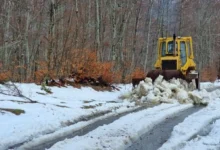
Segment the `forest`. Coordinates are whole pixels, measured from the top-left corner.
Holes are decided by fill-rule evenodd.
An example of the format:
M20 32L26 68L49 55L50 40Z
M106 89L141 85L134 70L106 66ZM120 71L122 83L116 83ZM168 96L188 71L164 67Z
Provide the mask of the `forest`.
M204 80L211 81L215 79L220 70L220 2L219 0L46 0L1 0L0 11L0 81L31 82L40 82L46 76L57 78L64 76L66 77L75 72L85 76L94 77L102 76L107 81L113 83L127 83L131 81L132 76L144 76L147 72L153 68L157 55L157 41L159 37L165 37L172 36L174 33L179 36L191 36L193 40L193 47L197 68L202 74Z

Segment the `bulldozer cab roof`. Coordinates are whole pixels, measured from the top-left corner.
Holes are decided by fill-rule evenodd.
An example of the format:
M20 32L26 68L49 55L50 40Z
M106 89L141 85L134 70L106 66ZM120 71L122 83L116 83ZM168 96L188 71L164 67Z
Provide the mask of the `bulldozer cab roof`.
M192 40L192 37L188 36L187 37L183 37L177 36L176 38L177 42L178 40L182 40L187 41L188 40ZM173 39L173 37L162 37L164 38L159 38L159 41L172 41Z

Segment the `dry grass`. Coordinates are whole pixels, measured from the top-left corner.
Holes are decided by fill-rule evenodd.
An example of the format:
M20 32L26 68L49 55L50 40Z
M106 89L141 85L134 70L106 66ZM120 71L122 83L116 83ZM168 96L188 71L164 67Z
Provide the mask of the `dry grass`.
M10 112L16 115L21 115L19 114L25 113L25 111L20 109L16 109L4 108L0 108L0 111L5 111Z
M86 103L90 103L96 100L85 100L82 102Z
M99 104L91 105L85 105L82 107L80 108L85 109L91 109L95 108L99 106L102 106L102 103L97 103Z

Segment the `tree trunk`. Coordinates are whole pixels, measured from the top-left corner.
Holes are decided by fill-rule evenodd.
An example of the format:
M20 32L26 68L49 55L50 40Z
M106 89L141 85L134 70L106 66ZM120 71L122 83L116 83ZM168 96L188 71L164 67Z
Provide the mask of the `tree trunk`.
M56 7L55 0L51 0L50 7L49 18L50 16L49 29L49 35L48 33L49 39L48 37L49 41L49 45L47 53L47 58L48 68L49 72L51 69L53 64L52 63L53 59L52 61L52 54L54 50L54 46L55 30L54 32L55 28L55 21Z
M100 60L100 1L98 0L95 1L96 7L95 6L96 10L96 51L98 60Z
M150 8L149 20L148 27L147 40L146 44L147 44L146 48L146 52L144 64L144 72L148 71L147 70L148 64L148 60L149 56L148 58L149 52L149 47L150 37L150 33L151 29L150 31L152 18L153 3L155 1L152 0L150 6L149 10Z

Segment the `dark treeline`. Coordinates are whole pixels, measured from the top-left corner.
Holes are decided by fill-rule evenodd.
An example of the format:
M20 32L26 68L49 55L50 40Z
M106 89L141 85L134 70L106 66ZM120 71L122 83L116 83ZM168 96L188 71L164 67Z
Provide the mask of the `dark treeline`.
M215 65L219 69L220 57L220 26L220 1L216 0L46 0L1 0L0 11L0 60L1 66L0 70L5 71L10 71L12 79L16 81L26 81L31 79L35 79L36 73L40 70L47 70L43 73L48 73L52 71L55 76L68 75L74 68L78 64L87 61L86 54L89 51L95 51L97 61L106 62L114 62L113 71L121 70L123 77L132 73L137 67L145 72L153 67L157 52L157 37L171 36L174 32L178 35L183 36L192 36L194 41L194 50L197 63L200 69L206 67Z

